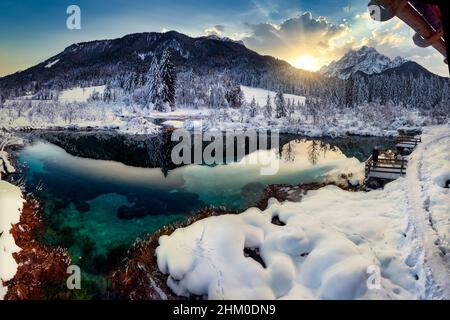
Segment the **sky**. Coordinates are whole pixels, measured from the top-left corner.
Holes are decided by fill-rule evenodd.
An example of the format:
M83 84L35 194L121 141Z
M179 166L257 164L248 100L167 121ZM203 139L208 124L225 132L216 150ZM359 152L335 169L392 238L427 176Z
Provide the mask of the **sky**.
M341 57L349 50L358 48L364 45L375 47L378 51L392 58L399 56L419 63L431 71L444 76L448 76L448 69L439 53L431 48L417 48L412 41L413 31L396 18L384 23L372 21L367 12L367 0L215 0L77 0L1 0L0 5L0 76L10 74L37 64L60 52L73 43L101 39L111 39L138 32L160 32L174 30L194 37L213 34L237 40L242 40L247 47L261 54L271 55L284 60L299 68L315 71ZM81 30L70 30L66 27L67 7L74 4L81 8Z

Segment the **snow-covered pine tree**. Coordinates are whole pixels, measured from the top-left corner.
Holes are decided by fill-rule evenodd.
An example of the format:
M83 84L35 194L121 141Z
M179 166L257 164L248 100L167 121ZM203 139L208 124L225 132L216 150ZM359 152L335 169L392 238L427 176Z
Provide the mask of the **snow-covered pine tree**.
M295 103L294 99L288 99L287 109L287 116L290 121L292 120L292 117L295 111Z
M255 97L253 97L249 106L249 111L248 109L249 117L253 118L256 117L258 109Z
M156 102L157 94L157 90L159 86L160 82L159 71L159 65L158 61L156 57L153 57L150 67L146 75L146 84L144 90L147 97L146 106L147 108L151 104Z
M125 92L132 92L134 89L134 83L133 76L134 78L134 73L129 73L125 76L123 88Z
M159 65L159 73L158 71L160 82L158 88L156 106L157 111L166 111L166 106L170 107L171 111L175 110L176 92L176 72L175 67L173 63L171 54L168 48L163 52Z
M271 98L269 93L267 94L266 105L264 107L264 115L266 119L270 119L272 116L272 111Z
M286 109L286 104L283 93L282 93L281 89L279 89L276 94L274 101L275 104L276 118L279 118L286 117L287 112Z
M237 107L239 107L239 108L245 103L245 99L244 94L240 87L240 85L238 85L237 103Z
M107 103L109 103L112 99L112 94L110 84L107 84L103 93L103 101Z
M236 109L241 108L244 102L244 95L240 87L239 83L233 82L229 82L227 86L227 91L226 89L225 97L227 101L229 106Z

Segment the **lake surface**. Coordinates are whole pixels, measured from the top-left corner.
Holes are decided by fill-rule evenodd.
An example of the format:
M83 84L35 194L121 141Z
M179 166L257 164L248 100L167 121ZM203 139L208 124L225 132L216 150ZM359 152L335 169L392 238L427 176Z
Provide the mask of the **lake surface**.
M90 281L100 293L104 288L104 275L116 267L132 243L138 238L155 231L163 226L186 218L205 206L223 206L229 209L241 210L256 202L267 184L319 182L324 180L331 171L350 165L359 165L370 153L373 146L382 144L380 139L355 137L327 140L314 140L291 136L281 136L282 148L256 151L232 163L214 166L200 165L174 166L168 159L171 147L166 138L158 137L137 137L92 133L47 133L37 137L18 154L18 160L23 166L23 179L27 189L42 201L44 208L44 219L48 227L47 231L38 237L47 245L68 247L74 263L80 265L85 281ZM256 156L268 159L278 159L279 169L277 175L261 175L261 165L249 163Z

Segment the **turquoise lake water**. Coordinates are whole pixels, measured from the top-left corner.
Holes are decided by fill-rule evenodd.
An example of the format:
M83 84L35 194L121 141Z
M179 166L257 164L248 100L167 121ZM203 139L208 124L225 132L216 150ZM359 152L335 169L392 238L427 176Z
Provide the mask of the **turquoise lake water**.
M337 146L317 140L296 139L289 142L281 150L259 150L236 163L215 166L189 165L166 171L156 168L133 167L116 161L85 158L69 154L63 148L39 139L25 147L19 154L18 159L23 166L23 178L27 189L42 201L44 208L44 219L48 228L45 234L40 235L40 240L46 244L69 248L74 263L79 264L83 271L96 281L116 267L131 244L137 239L155 231L163 226L186 218L205 206L224 206L229 209L242 210L258 200L266 184L285 183L320 182L333 170L349 164L361 164L354 157L362 158L366 156L362 150L369 150L367 141L359 141L357 145L351 144L345 154ZM279 171L274 175L261 175L261 165L250 162L256 156L262 159L278 159Z

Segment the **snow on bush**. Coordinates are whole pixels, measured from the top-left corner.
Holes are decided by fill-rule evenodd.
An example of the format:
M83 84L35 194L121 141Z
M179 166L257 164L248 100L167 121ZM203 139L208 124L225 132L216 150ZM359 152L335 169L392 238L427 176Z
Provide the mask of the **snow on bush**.
M119 126L119 132L133 134L152 134L156 133L160 130L160 126L156 125L152 122L151 121L144 118L145 117L141 117L135 116L137 117L132 117Z
M20 213L23 203L21 192L19 188L10 184L5 181L0 181L0 300L2 300L7 292L7 288L4 286L4 282L13 278L17 270L17 264L12 255L14 253L20 251L20 248L15 244L14 239L10 232L12 225L18 223L20 220Z
M450 288L441 285L439 291L430 290L430 282L448 282L448 270L436 250L449 250L432 244L423 249L420 245L427 239L441 244L449 237L448 216L450 210L449 191L441 184L450 174L448 147L450 143L450 128L446 126L439 130L427 129L423 144L413 153L407 176L390 183L382 190L367 192L347 192L332 185L310 192L299 202L278 203L275 199L271 199L266 210L251 208L240 214L209 217L161 238L156 253L159 269L168 276L168 284L175 294L182 296L199 295L212 299L412 299L444 296ZM433 231L432 226L419 227L428 217L421 215L427 202L432 216L436 216L438 232ZM430 270L437 270L436 263L440 264L446 272L430 274ZM418 187L424 198L415 197L412 189ZM274 216L283 222L283 226L272 223ZM438 262L431 263L427 257L434 257ZM428 169L421 171L425 165L429 165Z

